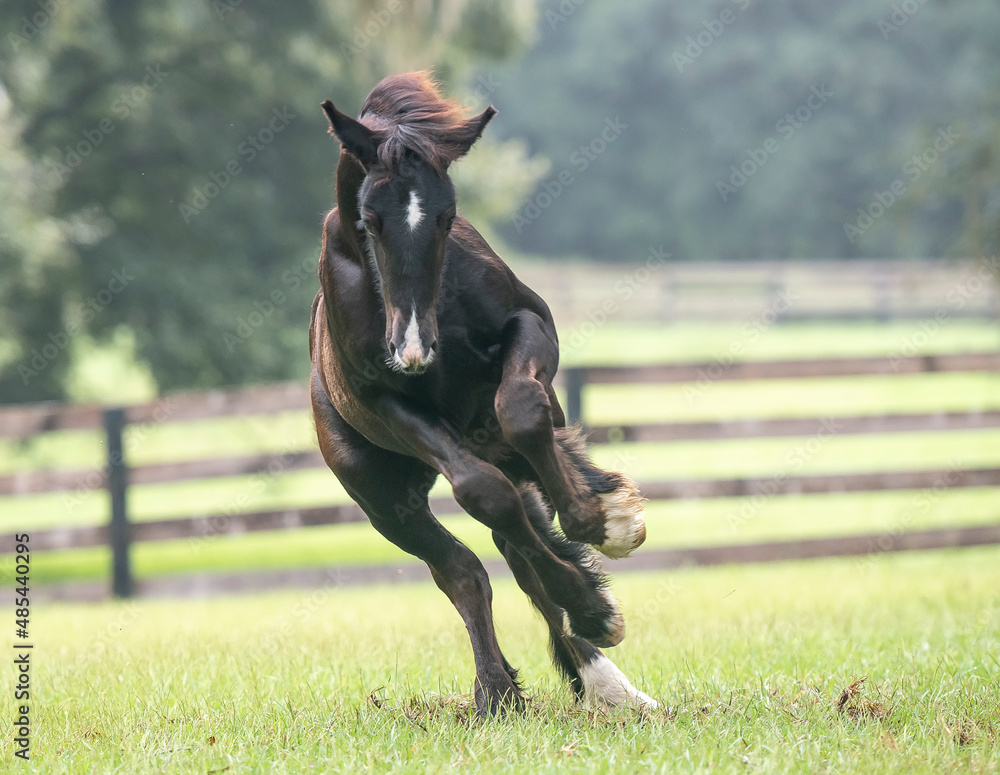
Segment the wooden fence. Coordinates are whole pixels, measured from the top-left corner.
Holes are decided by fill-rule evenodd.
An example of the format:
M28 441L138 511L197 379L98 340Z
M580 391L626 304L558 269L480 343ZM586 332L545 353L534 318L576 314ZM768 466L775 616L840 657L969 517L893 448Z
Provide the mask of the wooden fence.
M360 521L366 518L355 504L231 514L186 515L175 519L131 522L127 509L129 486L325 467L318 450L127 466L122 435L126 426L302 410L308 406L307 387L297 382L262 387L175 395L152 403L121 408L44 404L0 408L0 437L26 437L57 430L104 429L108 465L102 469L24 471L0 476L0 496L106 488L111 498L107 525L31 530L31 547L38 552L110 544L112 557L111 591L117 596L191 594L288 585L404 580L420 570L391 567L291 571L146 580L135 583L130 566L130 547L133 542L220 536L256 531L281 530ZM581 421L582 396L588 384L697 382L704 379L737 380L1000 370L1000 353L964 353L904 359L858 358L734 363L725 367L715 363L565 369L561 374L569 415ZM620 442L724 439L831 434L899 433L1000 427L1000 411L811 418L783 418L588 426L593 442ZM1000 514L995 525L790 541L643 552L625 564L608 563L623 570L727 562L750 562L1000 543ZM1000 486L1000 467L968 470L918 470L754 478L677 479L641 483L643 494L650 499L703 498L808 493ZM90 599L107 594L105 584L69 584L48 590L49 596L67 599ZM460 510L450 497L431 502L436 513L454 513ZM14 551L14 534L0 536L0 553Z
M663 258L658 246L646 256L634 256L624 263L562 262L520 262L514 266L520 278L545 298L560 326L590 325L613 313L616 320L666 321L712 320L746 321L759 318L767 323L812 320L923 320L938 316L1000 319L1000 265L995 258L940 260L795 260L783 261L681 262Z

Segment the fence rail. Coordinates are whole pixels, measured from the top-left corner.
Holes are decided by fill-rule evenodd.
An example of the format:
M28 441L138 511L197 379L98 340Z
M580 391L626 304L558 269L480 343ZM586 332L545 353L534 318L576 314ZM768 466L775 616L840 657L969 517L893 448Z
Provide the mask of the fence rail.
M110 545L112 550L112 590L118 597L184 587L183 581L134 581L130 565L130 546L134 541L183 540L200 541L214 536L355 522L365 517L355 504L132 522L128 516L128 487L215 477L250 475L280 468L283 472L325 467L321 455L313 450L127 466L123 449L123 432L127 425L306 410L308 391L300 382L175 396L125 409L47 404L0 409L0 437L27 437L55 430L104 430L108 465L102 469L26 471L0 476L0 496L76 490L108 489L112 506L108 525L54 528L32 532L32 547L39 551ZM569 416L580 421L583 392L590 384L697 382L704 379L756 380L1000 370L1000 353L979 352L905 358L896 361L883 357L717 363L687 363L629 367L586 367L565 369L561 376ZM1000 428L1000 410L812 418L770 418L705 422L599 425L589 428L593 442L620 442L736 439L837 433L895 433ZM769 495L953 487L1000 487L1000 468L931 470L837 473L796 476L666 480L645 483L642 492L649 499L737 497L765 493ZM637 568L659 561L664 568L675 562L702 564L714 561L753 562L774 559L851 554L872 536L849 536L829 539L641 553ZM926 531L893 538L897 550L998 542L999 526L979 526L953 531ZM203 590L239 588L241 581L211 582L212 574L191 583ZM460 510L450 497L431 502L436 513L455 513ZM13 551L14 535L1 535L0 552ZM357 568L351 578L368 577ZM293 571L280 578L300 578Z
M997 259L832 261L682 262L637 259L634 265L569 262L558 263L525 262L515 267L520 278L546 299L558 323L563 327L590 324L611 311L618 320L659 321L717 320L765 320L769 323L789 321L934 320L944 313L949 319L964 318L997 319L1000 315L1000 291L996 279L1000 269Z

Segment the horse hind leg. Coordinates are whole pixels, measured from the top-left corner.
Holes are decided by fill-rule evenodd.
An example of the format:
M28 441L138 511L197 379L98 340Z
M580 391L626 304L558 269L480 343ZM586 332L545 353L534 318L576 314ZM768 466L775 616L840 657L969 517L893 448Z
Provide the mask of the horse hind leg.
M494 541L506 559L519 586L542 616L549 629L550 653L557 669L570 684L576 698L588 709L607 709L623 705L644 708L657 708L658 702L635 688L617 666L595 646L572 633L566 625L565 611L556 605L546 594L528 559L517 552L500 536L494 532ZM600 574L595 568L594 559L583 546L570 544L551 533L551 514L533 485L522 485L521 492L526 511L539 533L546 536L554 551L564 559L588 566L587 572ZM601 574L598 583L607 583Z
M644 542L646 535L644 511L645 500L632 480L618 472L609 472L598 468L590 461L582 431L577 427L555 428L555 441L563 459L567 463L577 491L597 496L603 516L605 531L604 541L594 546L603 554L614 559L627 557Z

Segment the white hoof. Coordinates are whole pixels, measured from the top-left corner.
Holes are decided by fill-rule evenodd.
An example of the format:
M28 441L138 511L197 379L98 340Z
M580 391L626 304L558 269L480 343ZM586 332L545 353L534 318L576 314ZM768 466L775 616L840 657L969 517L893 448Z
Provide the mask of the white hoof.
M646 529L644 519L644 506L645 500L640 494L635 484L630 482L611 493L599 495L606 516L605 527L605 541L600 545L595 545L596 549L609 558L617 559L627 557L645 541Z
M630 707L652 709L659 707L658 702L644 693L634 688L626 677L614 663L601 653L597 658L579 669L580 677L584 685L584 707L590 710L605 710L625 705Z

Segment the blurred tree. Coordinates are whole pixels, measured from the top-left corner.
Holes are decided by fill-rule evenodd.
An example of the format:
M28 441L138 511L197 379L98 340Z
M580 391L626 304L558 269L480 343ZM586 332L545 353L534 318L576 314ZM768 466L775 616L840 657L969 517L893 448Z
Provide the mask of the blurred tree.
M497 102L508 107L496 120L502 136L525 136L531 150L552 158L553 168L500 234L521 250L556 256L575 254L611 260L640 258L651 245L663 244L683 259L802 257L939 256L946 253L963 227L963 205L956 199L930 196L958 166L986 92L992 88L1000 42L1000 5L984 0L944 3L804 0L793 4L758 3L752 0L716 0L708 4L629 0L615 4L547 1L541 4L537 42L526 57L500 68ZM949 127L958 134L926 169L906 165ZM609 119L622 125L618 138L601 137ZM885 200L897 180L906 192Z
M328 96L347 112L356 112L369 88L389 72L429 67L480 110L493 95L469 79L471 65L512 55L534 24L533 2L522 0L502 7L488 0L412 4L391 0L250 4L239 0L11 0L0 6L0 92L2 96L0 193L0 395L3 402L64 396L73 336L81 333L99 342L132 341L162 390L289 378L307 374L306 324L314 290L322 214L333 202L333 172L338 152L318 105ZM521 142L490 143L478 152L508 167L495 201L484 184L490 162L471 160L462 184L475 190L462 210L489 218L531 189L539 164L528 159Z

